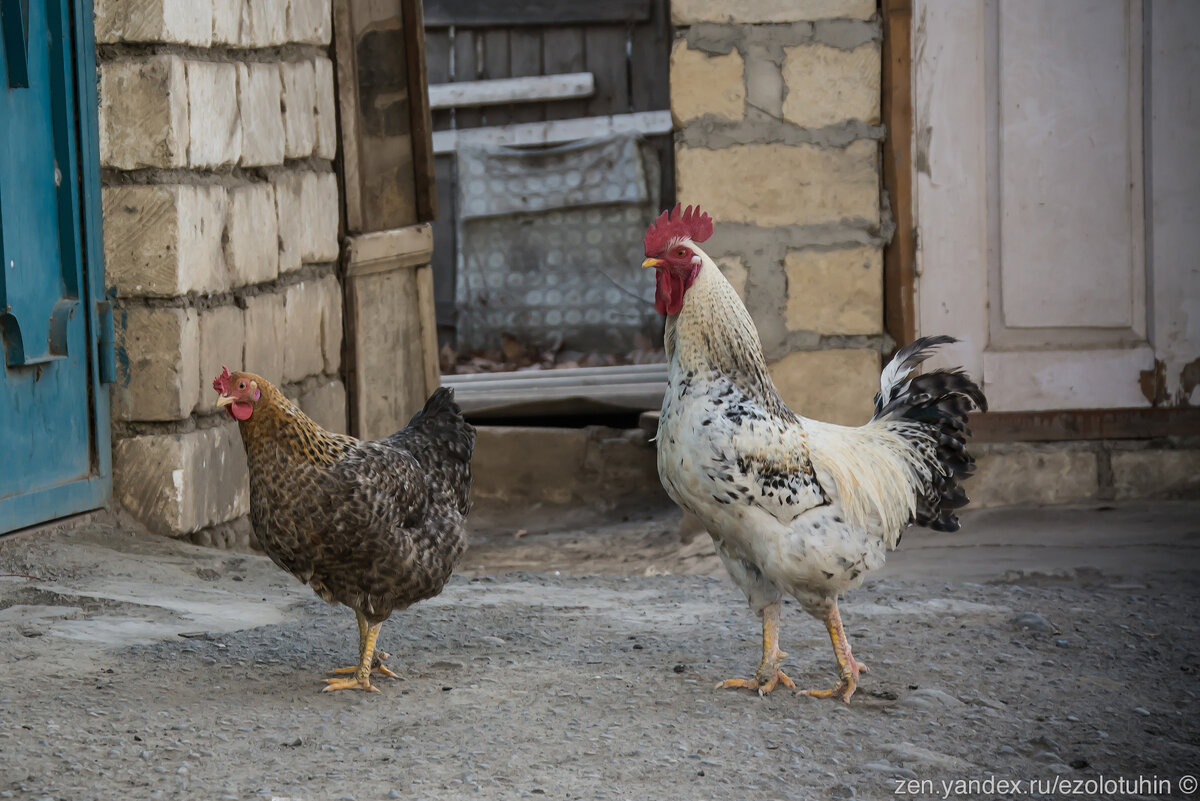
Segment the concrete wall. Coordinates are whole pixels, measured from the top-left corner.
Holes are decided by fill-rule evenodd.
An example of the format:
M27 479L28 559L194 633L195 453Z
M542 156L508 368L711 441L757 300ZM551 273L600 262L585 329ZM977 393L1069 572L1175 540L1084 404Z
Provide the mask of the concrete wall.
M874 0L678 0L671 5L676 34L671 60L671 107L676 126L678 200L699 204L715 218L717 231L705 247L740 292L757 325L776 384L789 405L804 415L846 424L859 424L868 420L886 338L883 332L882 247L890 236L890 219L881 204L880 155L881 31Z
M215 407L211 381L223 365L255 371L277 384L317 421L334 430L346 430L346 395L341 379L342 293L337 276L339 201L332 161L337 149L329 0L96 0L96 31L100 64L100 126L106 275L118 301L118 382L112 391L114 498L153 531L210 542L212 529L247 514L246 467L236 425Z

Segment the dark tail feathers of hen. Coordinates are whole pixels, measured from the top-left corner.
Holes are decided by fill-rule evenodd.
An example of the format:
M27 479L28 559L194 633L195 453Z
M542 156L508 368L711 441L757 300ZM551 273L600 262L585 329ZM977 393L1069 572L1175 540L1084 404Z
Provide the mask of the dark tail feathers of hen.
M475 428L465 421L460 408L454 400L454 392L452 388L440 387L432 393L421 410L414 414L410 420L406 430L418 431L438 444L446 453L466 462L470 461L475 441Z
M937 369L908 379L909 374L939 346L958 341L948 336L922 337L898 351L881 375L881 392L875 396L875 420L901 420L919 422L936 441L935 455L937 466L924 496L918 500L915 523L939 531L957 531L960 525L955 511L969 502L960 482L974 473L975 462L966 449L966 438L971 435L967 423L970 411L987 411L987 400L979 387L962 369Z

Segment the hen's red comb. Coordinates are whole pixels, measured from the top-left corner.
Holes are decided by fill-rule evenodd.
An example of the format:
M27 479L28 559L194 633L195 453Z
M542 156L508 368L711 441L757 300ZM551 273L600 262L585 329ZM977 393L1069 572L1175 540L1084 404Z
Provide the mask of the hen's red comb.
M644 249L647 257L662 253L666 250L672 240L678 238L688 238L697 243L702 242L709 238L713 232L712 218L697 206L689 206L685 209L678 203L673 210L666 210L649 226L644 239Z
M223 395L228 394L231 385L232 375L227 367L223 366L221 374L214 379L212 385L215 391Z

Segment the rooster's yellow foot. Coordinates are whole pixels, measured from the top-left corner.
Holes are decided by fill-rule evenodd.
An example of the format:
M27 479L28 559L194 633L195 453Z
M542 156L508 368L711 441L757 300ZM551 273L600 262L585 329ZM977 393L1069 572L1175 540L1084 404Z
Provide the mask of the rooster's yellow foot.
M759 695L762 696L773 691L780 683L786 687L795 689L795 682L781 670L777 669L771 677L761 683L758 676L752 679L729 679L717 684L715 689L746 689L757 690Z
M369 677L362 680L355 678L330 678L324 679L327 685L322 692L331 692L340 690L355 689L372 692L381 692L378 688L372 685L369 680Z
M857 682L843 680L833 688L825 690L804 690L798 691L798 694L816 698L839 698L848 704L857 687Z
M869 673L870 671L867 665L850 657L849 668L848 672L842 676L838 684L833 688L826 690L801 690L797 694L818 698L839 698L848 704L856 690L860 673Z

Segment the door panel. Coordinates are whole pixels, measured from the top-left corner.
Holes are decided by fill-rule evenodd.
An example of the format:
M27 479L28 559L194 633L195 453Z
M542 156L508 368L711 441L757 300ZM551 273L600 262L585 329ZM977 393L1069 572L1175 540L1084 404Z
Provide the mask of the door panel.
M1125 4L1111 0L1007 0L999 5L996 23L997 54L1000 262L1004 325L1008 327L1133 328L1144 309L1144 265L1141 258L1141 118L1140 19Z
M80 137L77 129L73 10L64 0L0 0L0 47L0 215L0 337L3 347L3 381L0 385L0 437L4 458L0 466L0 532L100 505L107 495L107 436L98 432L99 393L94 345L97 307L90 300L84 278L79 143L93 143L95 136ZM94 149L88 148L89 164L95 169ZM94 110L83 118L95 126Z
M964 341L940 354L940 364L961 364L980 378L994 411L1016 411L1149 406L1154 398L1145 392L1145 374L1154 372L1157 353L1149 335L1151 316L1147 290L1152 272L1145 254L1143 45L1144 32L1141 0L917 0L914 30L915 201L918 232L916 299L918 333L951 333Z

